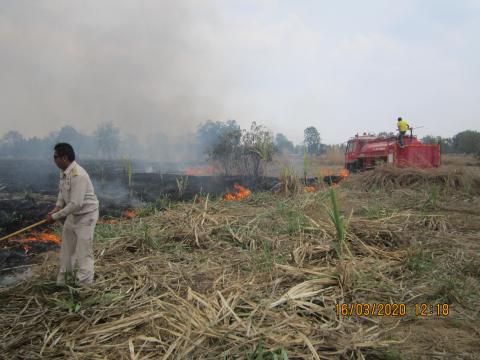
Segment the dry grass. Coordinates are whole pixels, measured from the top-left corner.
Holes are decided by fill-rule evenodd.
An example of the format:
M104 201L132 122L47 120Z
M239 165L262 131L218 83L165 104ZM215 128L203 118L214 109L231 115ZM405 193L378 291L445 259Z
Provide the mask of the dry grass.
M282 194L285 196L292 196L296 195L301 191L302 187L301 181L295 173L292 167L288 166L289 165L284 165L281 170L279 178L279 182L272 191Z
M307 177L315 177L319 176L319 173L332 174L338 173L344 167L344 155L342 151L338 149L331 149L327 154L317 155L308 155ZM303 177L304 173L304 154L292 154L288 155L282 154L284 155L277 155L273 164L269 165L267 175L281 177L285 166L289 167L296 176Z
M406 188L423 188L427 186L437 186L444 192L458 191L480 193L480 177L465 168L459 167L443 167L435 169L399 168L386 167L379 167L371 171L368 171L352 178L351 183L355 188L364 189L383 189Z
M4 358L116 358L275 359L287 354L290 359L344 359L385 358L391 349L419 355L410 339L412 335L420 345L437 344L448 355L465 358L479 350L474 340L480 330L471 322L478 319L479 302L473 291L480 287L474 254L480 252L480 245L474 240L480 229L479 225L463 233L459 222L455 228L444 214L419 208L399 209L397 200L388 202L392 195L387 192L372 193L349 189L349 184L338 188L338 199L345 223L345 240L353 255L337 258L333 246L337 232L326 211L329 201L327 190L287 197L259 192L243 202L211 201L208 197L200 202L174 204L167 210L140 218L121 221L118 225L98 224L97 232L102 241L96 244L95 251L97 280L94 289L57 288L52 284L57 269L52 256L35 269L37 276L18 285L0 290L1 348ZM451 345L441 335L419 337L409 327L419 321L410 315L414 303L420 301L444 301L448 299L457 310L454 315L464 328L448 333L448 325L441 328L450 335ZM335 304L405 302L411 311L408 318L337 316ZM387 210L372 213L358 207L357 202L371 208L380 197ZM458 348L454 340L461 337L464 347ZM370 176L377 182L378 173L359 175ZM480 218L478 213L464 222ZM386 188L390 180L379 183Z
M335 148L331 148L333 149L328 149L327 153L321 156L320 159L321 164L323 164L329 166L343 166L345 161L345 154L343 150Z
M442 163L443 165L452 166L480 166L480 161L472 155L458 154L443 154L442 157Z

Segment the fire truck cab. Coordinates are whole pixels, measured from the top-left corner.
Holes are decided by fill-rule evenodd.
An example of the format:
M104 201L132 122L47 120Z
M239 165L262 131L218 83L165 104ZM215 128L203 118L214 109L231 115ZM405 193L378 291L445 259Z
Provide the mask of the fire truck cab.
M418 167L425 168L438 167L440 164L440 146L437 144L424 144L411 134L404 137L404 148L400 147L396 136L384 137L370 135L356 136L350 139L347 143L345 154L345 168L351 172L360 171L370 169L380 165L386 164L399 167Z

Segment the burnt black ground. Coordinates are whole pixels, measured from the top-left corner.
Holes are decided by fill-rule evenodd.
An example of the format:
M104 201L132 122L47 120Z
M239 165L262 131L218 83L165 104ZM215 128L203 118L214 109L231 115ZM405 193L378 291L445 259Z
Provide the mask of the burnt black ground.
M185 200L191 199L197 194L221 195L236 182L253 190L267 190L274 186L277 181L276 177L263 177L259 178L239 176L188 176L188 182L182 197L178 192L177 180L183 180L186 176L180 173L165 172L160 165L154 167L149 163L139 162L133 164L132 188L128 188L128 179L126 163L121 161L114 161L110 162L89 160L84 162L78 161L89 173L99 198L121 202L129 198L132 193L139 199L149 201L161 195L169 195L172 199ZM49 195L56 195L58 187L58 170L52 162L26 160L18 161L2 159L0 163L0 183L5 187L3 191L8 193L31 192ZM155 172L146 172L147 169Z
M208 194L212 197L222 196L226 191L233 191L234 184L239 184L253 191L270 190L278 183L278 179L273 177L217 176L189 176L171 173L160 173L159 170L173 168L142 162L133 162L133 168L138 170L132 174L132 186L128 186L126 161L78 161L87 170L90 175L100 202L100 216L120 217L124 210L141 206L146 203L153 202L162 197L172 201L190 201L197 195L204 196ZM54 207L58 190L59 172L53 162L33 160L9 160L1 159L0 164L0 237L4 236L40 220ZM51 249L46 244L34 245L28 253L24 248L12 242L4 241L0 246L0 269L29 264L33 254ZM183 188L178 183L186 184ZM36 228L39 232L43 228Z
M35 255L48 251L57 249L60 247L52 242L47 242L31 241L24 244L20 244L14 241L6 241L0 249L0 279L11 274L16 272L17 267L31 264L35 259Z
M28 193L6 194L0 194L0 237L36 222L44 218L47 212L51 209L55 202L55 196L49 196L33 193Z

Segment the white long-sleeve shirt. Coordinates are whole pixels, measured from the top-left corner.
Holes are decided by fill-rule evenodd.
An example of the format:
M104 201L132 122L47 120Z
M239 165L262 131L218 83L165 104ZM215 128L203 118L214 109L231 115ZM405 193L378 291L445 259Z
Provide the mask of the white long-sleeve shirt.
M74 161L67 167L66 171L60 171L60 176L59 191L56 206L62 209L51 216L55 220L65 217L71 214L76 215L80 215L90 213L97 210L99 205L92 183L88 174L83 168Z

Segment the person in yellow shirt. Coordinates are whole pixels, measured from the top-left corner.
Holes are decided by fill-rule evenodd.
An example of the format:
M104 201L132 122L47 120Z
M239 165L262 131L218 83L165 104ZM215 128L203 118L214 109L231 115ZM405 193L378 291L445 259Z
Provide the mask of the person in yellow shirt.
M404 148L404 142L403 140L407 130L410 128L407 122L400 117L398 117L397 124L398 129L399 133L399 139L400 147L403 148Z

